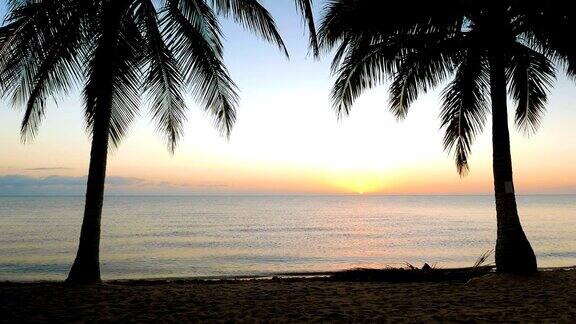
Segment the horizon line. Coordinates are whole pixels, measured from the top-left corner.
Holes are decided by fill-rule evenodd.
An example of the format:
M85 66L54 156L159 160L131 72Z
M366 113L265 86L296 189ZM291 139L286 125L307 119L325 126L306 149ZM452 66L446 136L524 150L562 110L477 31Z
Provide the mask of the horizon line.
M421 196L461 196L476 197L493 196L491 193L409 193L373 194L365 193L361 194L355 193L341 193L319 194L308 194L304 193L300 194L294 193L288 193L284 194L280 193L272 193L268 194L264 193L247 193L241 194L229 193L221 194L208 193L204 194L105 194L104 197L236 197L267 197L265 196L274 197L297 197L306 196L315 197L352 196L382 197ZM86 194L0 194L0 197L84 197ZM576 193L517 193L516 196L575 196Z

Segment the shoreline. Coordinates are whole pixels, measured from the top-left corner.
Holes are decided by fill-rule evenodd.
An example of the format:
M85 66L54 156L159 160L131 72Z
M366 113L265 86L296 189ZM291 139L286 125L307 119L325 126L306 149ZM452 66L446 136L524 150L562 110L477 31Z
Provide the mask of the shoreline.
M127 278L103 279L102 283L118 284L134 282L163 282L167 283L180 282L211 282L226 281L275 280L277 279L290 280L296 279L301 280L310 280L326 278L347 272L369 270L385 272L391 270L410 270L403 268L385 267L387 268L354 268L342 270L330 271L317 271L273 272L262 274L246 275L200 276L187 276L165 277ZM0 279L0 286L8 284L47 284L64 283L64 280L52 280L48 279L28 280L4 280ZM538 272L561 271L576 271L576 265L571 266L551 267L544 267L538 268ZM454 268L438 268L433 270L444 272L457 271L468 271L473 269L473 267L458 267ZM422 269L415 269L417 271Z
M541 271L536 276L522 277L489 273L465 282L392 282L370 281L336 281L325 278L224 280L214 281L185 279L153 281L147 280L106 281L102 284L86 286L67 286L62 282L0 283L0 322L96 322L100 321L125 322L204 322L222 321L243 322L442 322L460 321L501 322L572 322L576 320L576 268Z

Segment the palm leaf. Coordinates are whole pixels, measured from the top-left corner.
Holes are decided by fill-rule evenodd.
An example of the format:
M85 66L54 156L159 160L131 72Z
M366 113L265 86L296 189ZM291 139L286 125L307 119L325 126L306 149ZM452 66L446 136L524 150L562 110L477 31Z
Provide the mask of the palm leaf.
M319 44L322 49L329 50L345 39L349 40L360 35L364 37L370 36L375 40L388 41L390 37L396 37L400 35L410 35L442 32L455 33L462 31L463 18L466 7L460 0L454 0L444 1L442 7L433 2L424 0L405 2L366 1L352 0L329 0L324 9L325 13L321 21L318 33Z
M170 33L165 30L160 30L157 12L151 0L141 0L140 6L137 13L142 26L146 47L146 55L143 62L148 68L144 84L144 89L150 98L152 117L156 122L158 131L162 133L165 138L169 150L172 154L178 141L182 136L184 127L186 107L181 91L183 87L183 79L177 62L164 40L162 33Z
M305 22L308 27L309 36L309 40L311 48L315 57L319 57L319 47L318 38L315 25L312 4L313 6L313 0L295 0L297 7L301 13L302 16Z
M0 46L0 79L2 83L3 95L10 97L15 105L19 105L27 101L27 95L43 55L46 47L46 29L40 29L40 26L49 26L49 18L50 8L44 3L37 3L23 4L18 7L16 3L12 3L12 9L7 19L9 23L1 29L0 33L2 42Z
M456 66L461 49L465 47L465 42L459 38L455 38L435 40L432 35L426 35L427 41L421 41L422 45L409 51L403 58L399 64L399 68L390 87L390 100L391 111L397 119L402 119L406 117L409 107L417 98L421 92L425 93L431 88L435 87L442 82L453 73Z
M547 2L523 1L514 7L522 18L518 24L517 32L532 48L545 55L559 65L565 67L567 74L576 79L576 48L571 37L566 37L566 31L576 30L576 16L571 2Z
M399 49L387 43L383 43L370 45L369 40L365 40L350 43L350 44L337 72L337 77L332 90L331 96L333 105L338 117L349 115L351 107L357 98L366 90L377 86L383 83L389 75L393 75L397 68L397 58Z
M279 48L288 58L288 53L284 43L278 31L275 23L270 13L256 0L211 0L212 4L215 8L216 12L226 17L232 16L234 20L264 39L269 42L276 44Z
M486 116L489 111L486 98L489 91L489 78L485 60L481 54L474 50L469 49L459 66L454 79L443 92L443 100L441 114L441 127L445 129L444 143L445 150L454 152L457 169L458 173L463 176L469 171L468 158L471 150L471 146L476 136L481 133L486 121Z
M0 72L3 87L9 92L15 105L25 103L26 108L21 126L22 141L34 138L45 112L45 102L48 97L66 92L76 82L80 79L80 65L78 59L81 46L80 42L82 37L81 24L83 14L81 6L70 0L61 1L46 1L38 3L19 2L13 1L11 5L10 23L0 31Z
M93 52L88 63L87 82L84 90L85 108L85 115L89 132L93 134L97 122L100 118L105 121L99 126L108 128L109 136L113 146L118 146L125 135L138 110L139 102L141 73L139 68L143 59L142 54L143 42L139 31L129 9L128 1L113 1L105 5L98 23L100 33L96 35Z
M238 96L236 92L236 87L223 63L222 50L219 27L211 9L202 7L189 6L189 10L182 11L179 1L173 0L168 7L164 22L164 27L172 32L169 38L169 46L176 54L177 61L181 62L185 79L192 88L194 94L200 101L207 111L211 113L214 118L216 125L224 135L229 136L236 118L236 107L238 103ZM192 0L183 0L184 3Z
M545 106L550 87L555 79L555 70L553 64L546 56L518 43L514 48L510 59L510 63L506 73L508 82L509 91L517 104L516 115L515 121L517 126L527 134L532 134L538 129L546 107Z

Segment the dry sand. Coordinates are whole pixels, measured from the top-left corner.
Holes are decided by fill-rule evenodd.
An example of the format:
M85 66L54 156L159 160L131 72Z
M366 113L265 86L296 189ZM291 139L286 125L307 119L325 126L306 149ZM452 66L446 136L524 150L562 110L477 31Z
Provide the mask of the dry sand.
M442 283L335 282L324 280L289 280L202 282L189 280L172 282L148 281L108 282L104 284L90 287L67 288L61 283L34 283L28 284L0 283L0 322L76 322L80 321L181 322L229 321L252 322L363 322L367 321L446 322L458 321L501 322L576 322L576 270L566 271L556 270L540 273L535 277L528 278L504 276L492 274L474 279L466 284Z

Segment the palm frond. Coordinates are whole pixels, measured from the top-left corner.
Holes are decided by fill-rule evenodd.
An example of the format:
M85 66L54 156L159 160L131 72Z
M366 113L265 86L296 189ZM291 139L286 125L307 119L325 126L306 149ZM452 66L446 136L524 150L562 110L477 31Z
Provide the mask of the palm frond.
M253 32L265 40L274 44L288 57L288 52L275 23L270 13L256 0L210 0L217 13L227 17L231 16L235 21L241 24L247 29Z
M329 50L345 39L355 38L362 34L365 38L369 35L380 41L387 41L389 37L396 37L400 35L412 35L442 32L449 33L456 33L462 31L463 18L466 6L462 4L460 0L446 0L441 7L433 2L424 0L404 2L367 1L351 0L328 0L324 8L324 13L318 32L319 45L321 49Z
M23 40L24 35L32 36L32 33L26 31L26 27L30 28L34 25L30 23L32 19L22 17L16 18L11 14L12 18L4 26L0 27L0 87L3 96L7 96L10 88L14 86L14 81L19 78L17 77L19 69L23 64L25 59L27 56L24 51L19 51L17 44L21 47L28 42L37 42L37 39ZM25 49L29 49L31 46L25 46ZM39 46L33 43L32 46Z
M22 141L32 139L36 134L45 112L45 102L48 97L66 92L81 77L78 57L81 46L81 23L83 16L82 8L72 1L64 0L62 1L46 1L39 3L18 2L14 1L11 5L12 10L9 19L10 23L0 32L0 72L3 88L9 92L15 105L25 103L26 108L21 126Z
M163 22L166 29L172 31L168 41L170 49L176 53L177 60L181 62L185 79L192 88L194 94L200 101L206 110L212 114L216 125L224 135L229 136L236 118L236 107L238 103L238 96L236 92L236 87L223 63L222 50L219 27L211 9L202 8L186 12L181 11L178 1L174 0L169 5Z
M170 152L174 153L177 143L182 136L184 127L186 107L181 91L183 87L183 79L177 62L164 40L163 33L170 33L160 29L157 12L151 0L141 0L137 14L142 26L146 47L144 63L148 70L144 81L143 88L150 98L152 117L156 122L158 131L163 134Z
M115 1L108 3L102 11L102 16L99 21L100 31L96 38L91 59L88 63L87 82L84 90L85 108L85 115L89 132L94 133L94 127L100 126L104 127L108 126L109 136L113 146L118 146L127 132L129 126L138 112L139 103L141 72L139 68L143 60L142 53L143 43L140 32L128 8L127 1ZM100 125L96 123L99 118L108 121Z
M7 18L8 24L1 29L0 32L2 42L0 45L0 80L2 83L3 95L11 98L13 103L17 106L26 102L29 85L33 83L33 79L46 47L46 30L42 29L39 31L40 26L49 26L49 14L50 8L44 3L27 3L19 5L12 3L12 9Z
M383 43L370 45L369 40L350 43L346 51L347 51L339 66L337 73L337 77L331 92L333 107L339 118L349 115L351 107L355 101L365 90L373 88L383 83L389 75L393 75L396 70L398 53L399 49L387 43Z
M488 260L490 257L494 252L493 250L487 250L489 251L485 251L482 255L479 256L472 267L473 269L477 269L485 265L489 265L490 264L486 264Z
M161 24L165 29L171 32L167 37L174 42L172 50L178 52L182 51L185 44L186 37L181 33L182 29L187 30L187 28L192 29L202 37L209 47L220 55L222 55L222 49L223 49L221 28L214 11L210 6L208 6L205 0L166 0L166 7L163 9L164 15L161 20ZM220 0L220 2L227 2L229 5L229 0Z
M462 46L462 39L454 37L447 39L443 39L431 34L422 35L403 35L390 38L386 41L376 41L370 35L344 39L340 45L332 63L332 68L337 76L332 92L333 106L339 117L348 115L355 100L366 90L382 84L389 76L394 80L391 86L391 109L397 118L402 118L405 114L409 105L416 97L418 91L424 91L429 87L436 85L454 70L455 61Z
M58 94L65 94L71 87L79 82L81 78L81 69L78 57L81 46L81 13L72 6L68 8L73 10L60 11L60 17L61 23L57 26L51 26L55 32L47 41L48 45L34 77L34 82L30 87L26 109L21 128L22 138L24 141L28 138L34 138L45 111L45 101L48 96L54 96Z
M425 93L431 88L435 87L442 82L450 75L454 72L460 51L465 47L465 42L461 39L455 38L436 40L431 35L427 35L428 41L421 41L422 45L417 48L410 50L400 61L399 68L390 87L390 107L392 112L397 119L402 119L406 117L409 107L417 98L421 92Z
M446 150L454 153L458 173L462 176L466 175L469 170L468 159L474 139L483 129L486 120L486 116L489 111L486 100L489 89L489 77L486 68L486 63L481 54L474 50L469 50L458 67L454 79L443 92L443 100L441 114L441 127L445 129L445 134L443 143Z
M525 134L529 135L537 131L546 108L547 96L552 83L555 79L555 69L552 62L543 54L518 43L513 49L509 65L507 69L507 76L509 91L517 104L515 119L517 127L522 130Z
M566 31L576 30L576 16L570 2L547 2L523 1L515 7L521 17L518 32L522 38L528 41L532 48L543 54L549 59L553 60L557 64L565 68L567 75L576 79L576 48L571 37L566 37Z
M350 44L350 40L346 39L341 42L337 48L332 59L330 70L332 75L333 75L337 74L340 66L343 62L343 60L351 46Z
M368 1L329 0L325 7L325 12L318 31L319 45L324 51L337 47L331 69L337 76L332 92L333 105L339 117L348 114L353 103L365 90L381 84L391 76L394 80L391 89L391 109L398 119L404 117L408 107L415 99L418 93L438 84L454 69L453 57L461 46L455 46L456 40L460 41L462 32L463 20L460 7L455 0L448 2L456 8L454 12L441 10L426 0L415 3L396 3Z
M324 12L317 35L320 49L330 50L340 42L345 41L350 41L352 37L360 35L360 33L352 33L352 24L356 21L349 18L348 14L357 9L357 1L352 2L332 0L334 1L328 1L324 7ZM347 34L346 30L350 31Z
M308 26L309 40L311 48L315 57L319 57L319 47L318 38L315 25L313 11L313 0L295 0L297 7L301 13L302 16L307 26Z

